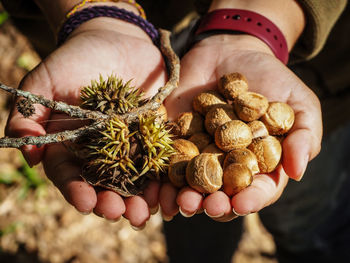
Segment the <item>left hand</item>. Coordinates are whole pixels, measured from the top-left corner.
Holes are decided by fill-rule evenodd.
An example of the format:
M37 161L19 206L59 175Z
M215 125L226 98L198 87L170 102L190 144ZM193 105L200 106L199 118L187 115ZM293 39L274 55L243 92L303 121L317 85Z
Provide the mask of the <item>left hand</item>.
M295 124L282 144L283 150L283 155L281 163L274 172L267 174L260 174L255 176L253 182L250 186L231 198L221 191L205 196L188 187L179 190L169 184L162 185L159 197L163 213L166 217L170 218L176 214L179 207L182 214L189 216L194 214L203 208L206 213L217 221L228 221L239 215L244 215L258 211L278 200L288 181L288 177L300 180L306 168L308 161L315 157L319 152L322 135L322 125L320 105L318 98L300 79L274 56L266 45L255 37L244 35L216 35L198 42L183 58L181 62L181 71L180 86L167 99L165 104L170 118L174 119L180 112L191 111L192 100L195 95L204 90L215 89L220 76L233 72L239 72L247 77L250 91L260 93L267 97L269 101L279 101L288 103L295 110Z

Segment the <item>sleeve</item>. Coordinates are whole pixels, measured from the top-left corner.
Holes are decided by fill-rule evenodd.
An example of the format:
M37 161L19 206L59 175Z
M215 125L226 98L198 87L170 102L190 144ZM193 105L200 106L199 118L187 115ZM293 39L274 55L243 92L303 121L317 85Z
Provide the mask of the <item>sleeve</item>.
M310 59L318 54L323 47L332 28L344 9L347 3L347 0L297 0L303 9L306 17L306 26L296 45L295 46L292 51L292 57L297 60L304 60ZM205 14L209 8L211 0L195 0L196 11L201 15Z
M292 52L294 56L298 59L309 59L313 57L318 54L323 47L326 41L331 30L347 4L347 0L334 0L330 1L326 0L298 0L303 9L305 13L306 19L306 26L303 32L294 48Z

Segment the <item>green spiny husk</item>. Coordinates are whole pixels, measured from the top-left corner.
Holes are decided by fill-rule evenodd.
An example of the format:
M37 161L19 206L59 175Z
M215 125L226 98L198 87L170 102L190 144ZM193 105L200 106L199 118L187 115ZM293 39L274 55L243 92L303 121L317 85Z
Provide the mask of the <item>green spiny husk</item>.
M130 81L125 83L113 75L104 80L100 75L99 81L92 81L91 85L83 88L81 92L82 107L92 110L96 110L108 114L112 117L105 121L104 128L80 139L79 143L81 147L79 152L83 161L82 177L91 184L112 190L124 196L130 196L138 194L142 191L149 179L155 179L160 180L162 175L166 173L170 155L174 153L170 131L167 124L160 120L161 118L152 112L139 117L137 121L128 124L118 118L116 114L123 114L144 103L142 99L142 93L130 86Z
M140 174L141 175L149 173L156 179L160 180L160 174L165 172L168 166L169 158L174 152L172 145L172 141L170 131L164 122L158 122L158 116L154 116L140 117L139 128L139 132L141 136L142 140L142 144L147 154L145 157L145 161Z
M113 190L124 196L129 196L139 194L144 188L147 179L160 179L167 169L169 156L175 152L172 146L171 135L165 123L156 121L158 116L150 116L144 117L140 116L138 125L132 125L137 128L131 132L124 122L115 117L107 121L104 130L90 136L89 141L84 144L84 152L88 154L83 167L82 175L84 179L92 185L99 186Z
M117 118L112 118L106 122L105 130L90 136L89 142L83 146L86 153L88 152L87 157L83 166L82 176L90 183L97 186L101 186L115 191L127 196L140 193L135 189L131 191L129 188L134 186L133 178L139 175L133 160L129 157L133 157L131 151L131 142L130 138L134 136L136 132L130 132L127 125L122 121Z
M81 93L81 98L82 102L81 107L93 110L97 110L103 113L110 114L114 113L119 114L123 114L140 105L143 94L138 90L131 86L131 80L124 83L122 79L118 78L114 75L109 76L105 81L101 75L99 81L93 80L90 86L86 86L82 88Z

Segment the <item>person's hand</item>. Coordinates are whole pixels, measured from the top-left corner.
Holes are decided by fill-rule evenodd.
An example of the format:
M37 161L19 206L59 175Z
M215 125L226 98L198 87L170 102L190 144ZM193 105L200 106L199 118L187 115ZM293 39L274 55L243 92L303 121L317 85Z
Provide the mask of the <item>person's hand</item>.
M322 124L320 106L318 99L308 87L284 65L272 55L271 51L263 42L251 36L239 35L217 35L203 40L196 44L183 58L181 62L181 71L180 86L166 100L166 105L169 117L175 119L180 112L191 111L192 100L195 95L202 91L215 88L220 77L224 74L239 72L246 76L250 90L265 95L269 101L279 101L288 103L295 110L295 124L282 144L283 150L282 162L275 171L269 174L257 174L250 186L231 198L221 191L209 195L205 197L191 188L186 187L179 190L169 184L163 185L160 191L160 203L165 218L170 218L176 214L179 207L182 214L189 216L203 209L210 216L219 221L228 221L238 215L244 215L258 211L276 201L280 196L289 178L300 180L306 168L308 162L319 153L322 134Z
M132 84L144 90L148 96L154 94L157 89L163 85L166 79L166 72L162 57L158 49L141 29L131 24L116 19L104 18L97 18L83 24L70 35L69 39L49 56L37 67L25 77L21 83L20 88L56 101L61 101L75 105L79 104L80 88L90 84L90 80L97 80L100 74L105 78L109 75L114 74L126 81L132 79ZM42 161L47 175L59 189L67 201L73 205L77 210L85 214L93 211L97 214L111 220L117 220L122 215L128 219L133 227L142 227L148 219L151 211L158 207L158 183L151 183L142 196L124 198L111 191L101 191L97 193L93 187L83 181L80 177L80 169L72 153L67 150L61 143L38 148L33 146L24 146L22 152L30 165L34 165ZM58 119L68 119L66 115L55 113L42 106L36 106L36 114L29 118L24 118L17 110L13 110L7 126L7 135L13 137L36 136L59 131L77 128L82 125L78 120L54 121Z

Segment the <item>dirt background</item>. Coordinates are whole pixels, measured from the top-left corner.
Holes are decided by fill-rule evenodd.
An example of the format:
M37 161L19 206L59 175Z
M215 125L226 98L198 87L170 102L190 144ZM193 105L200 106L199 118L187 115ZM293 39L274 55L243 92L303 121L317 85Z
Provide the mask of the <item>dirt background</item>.
M131 228L127 220L122 219L115 224L93 215L81 215L68 204L52 184L46 179L41 166L29 168L23 160L19 151L12 149L0 149L0 262L7 263L92 263L96 262L103 263L141 263L168 262L166 254L166 246L162 230L162 219L159 213L152 217L143 231L136 231ZM25 74L41 61L30 46L26 38L17 31L0 6L0 82L16 88ZM262 226L256 213L245 217L245 231L238 250L232 258L233 263L277 263L274 257L275 247L270 235ZM10 98L4 92L0 92L0 135L2 136L8 115Z

